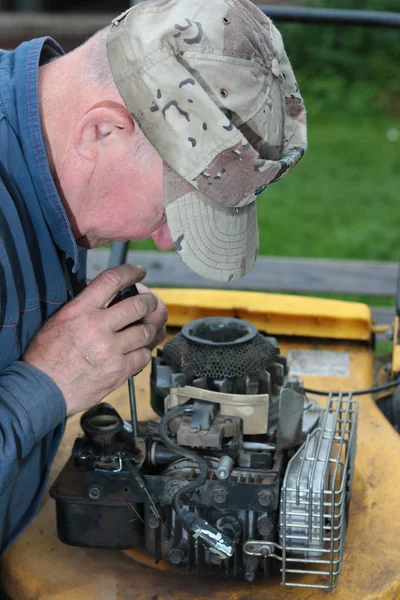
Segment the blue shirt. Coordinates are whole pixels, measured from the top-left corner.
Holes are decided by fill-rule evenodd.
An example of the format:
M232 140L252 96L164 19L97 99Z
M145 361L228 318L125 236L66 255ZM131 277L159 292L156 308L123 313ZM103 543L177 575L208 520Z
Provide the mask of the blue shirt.
M0 52L0 553L4 552L36 513L52 463L64 430L66 411L64 398L55 383L44 373L20 360L29 342L46 320L68 301L84 285L86 254L77 247L68 219L52 176L43 135L38 98L38 69L40 65L62 54L61 48L50 38L43 38L24 43L12 52Z

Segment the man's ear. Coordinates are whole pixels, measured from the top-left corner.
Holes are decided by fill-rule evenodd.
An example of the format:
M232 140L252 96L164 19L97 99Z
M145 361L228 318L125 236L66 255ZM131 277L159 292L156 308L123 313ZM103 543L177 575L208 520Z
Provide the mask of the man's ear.
M105 146L105 144L115 144L123 141L134 134L135 124L128 110L120 105L109 102L105 102L94 106L82 116L76 125L73 135L73 144L76 151L80 157L86 160L96 160L99 153Z

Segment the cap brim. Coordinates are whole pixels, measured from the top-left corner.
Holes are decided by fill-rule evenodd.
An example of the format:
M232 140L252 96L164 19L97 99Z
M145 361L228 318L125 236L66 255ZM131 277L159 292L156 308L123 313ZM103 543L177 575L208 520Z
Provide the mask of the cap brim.
M255 202L240 208L232 208L219 205L209 199L199 192L192 192L184 195L166 207L166 212L169 229L176 249L182 259L189 268L202 277L214 280L227 282L243 277L252 267L256 261L258 250L258 237L257 214Z

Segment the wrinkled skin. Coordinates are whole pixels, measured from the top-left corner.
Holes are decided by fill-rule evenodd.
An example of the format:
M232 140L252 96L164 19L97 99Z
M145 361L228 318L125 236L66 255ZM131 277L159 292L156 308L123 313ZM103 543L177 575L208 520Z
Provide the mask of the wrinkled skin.
M164 339L167 311L163 303L143 285L138 285L139 295L125 299L113 306L108 306L120 289L139 282L145 275L145 270L140 266L123 265L105 271L88 284L87 288L46 322L43 327L30 343L22 359L45 372L58 386L64 397L69 415L88 409L122 384L127 378L143 369L151 359L151 350Z

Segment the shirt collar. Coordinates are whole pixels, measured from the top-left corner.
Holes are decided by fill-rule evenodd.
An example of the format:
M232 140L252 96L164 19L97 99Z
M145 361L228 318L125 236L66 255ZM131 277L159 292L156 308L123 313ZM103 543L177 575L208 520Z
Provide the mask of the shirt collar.
M64 53L61 47L49 36L23 43L13 52L14 56L14 71L10 83L10 87L14 86L12 93L2 94L5 109L15 131L20 139L24 156L34 184L44 217L50 230L55 243L73 262L73 272L77 272L79 268L79 250L73 235L70 223L53 178L51 171L44 138L39 106L38 79L39 66Z

